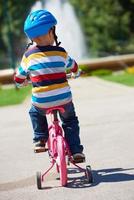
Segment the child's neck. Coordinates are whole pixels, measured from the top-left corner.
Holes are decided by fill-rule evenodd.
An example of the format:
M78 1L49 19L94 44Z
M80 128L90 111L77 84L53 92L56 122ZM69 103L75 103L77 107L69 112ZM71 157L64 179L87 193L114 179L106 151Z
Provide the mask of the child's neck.
M49 33L45 35L43 35L33 39L34 42L39 46L47 46L51 45L52 46L54 42L54 38L52 37L50 33Z
M36 42L37 46L45 46L54 45L49 42L43 41L45 42Z

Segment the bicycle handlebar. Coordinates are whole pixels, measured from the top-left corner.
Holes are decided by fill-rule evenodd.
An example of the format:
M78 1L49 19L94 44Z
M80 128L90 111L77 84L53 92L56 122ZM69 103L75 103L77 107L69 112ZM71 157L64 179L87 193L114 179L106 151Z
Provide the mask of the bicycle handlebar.
M80 70L76 73L70 73L66 74L67 78L68 79L72 79L70 78L75 79L81 76L82 72L82 70ZM29 79L27 80L28 84L31 84L33 82Z
M82 70L80 70L76 73L72 73L74 72L67 74L66 73L67 79L73 78L75 79L79 77L80 77L81 73L82 75Z
M66 74L67 79L72 79L70 78L75 79L79 77L80 77L81 73L82 75L82 70L80 70L76 73L72 73L74 72ZM29 78L28 76L28 79L25 80L22 86L27 86L28 84L32 84L32 82Z

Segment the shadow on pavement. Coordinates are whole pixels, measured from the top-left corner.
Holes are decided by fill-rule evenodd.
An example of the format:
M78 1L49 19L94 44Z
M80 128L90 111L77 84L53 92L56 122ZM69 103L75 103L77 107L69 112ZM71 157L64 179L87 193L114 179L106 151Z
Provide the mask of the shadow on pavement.
M68 183L66 188L71 188L76 189L93 187L98 185L102 183L122 182L129 181L134 181L134 174L129 173L133 170L134 172L134 168L122 169L124 168L113 168L109 169L93 170L92 171L94 181L92 184L88 182L84 172L82 172L77 168L68 168ZM12 182L2 183L0 183L0 191L7 191L16 189L21 188L27 187L35 185L35 176L32 176L30 177ZM62 186L53 186L53 184L52 183L51 187L43 187L42 190L48 189L46 190L57 188ZM55 177L50 177L54 179L55 181ZM56 179L59 180L59 178Z
M132 170L134 170L134 168L122 169L124 168L112 168L110 169L104 169L93 171L95 182L94 181L94 186L99 184L103 182L121 182L130 181L134 181L134 173L132 174L129 172Z
M98 185L102 183L122 182L129 181L134 181L134 173L132 174L129 173L131 172L129 171L134 170L134 168L122 169L124 168L112 168L110 169L92 170L93 178L94 180L92 184L87 183L87 181L85 175L84 176L80 176L74 177L69 178L69 182L67 187L70 188L75 188L73 189L82 188L93 187ZM76 174L81 173L78 169L72 168L73 169L69 169L69 174Z

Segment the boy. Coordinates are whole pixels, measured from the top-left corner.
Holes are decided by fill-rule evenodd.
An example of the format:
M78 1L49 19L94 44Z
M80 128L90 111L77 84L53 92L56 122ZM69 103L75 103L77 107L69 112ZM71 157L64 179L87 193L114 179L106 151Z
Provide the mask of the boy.
M69 57L66 51L61 47L59 47L60 43L58 43L57 38L55 31L55 25L57 24L57 20L55 18L51 13L46 10L38 10L29 14L25 22L24 27L24 31L26 34L36 45L26 51L23 56L20 67L18 69L14 79L17 85L22 86L27 84L27 77L30 77L33 86L32 93L32 106L29 112L31 119L33 127L34 132L34 136L33 140L35 144L35 152L45 152L45 145L48 138L48 128L47 119L45 113L46 109L58 106L63 106L65 110L65 113L60 113L60 117L62 122L62 126L64 130L66 139L70 147L73 158L76 163L80 162L84 162L85 156L82 152L84 147L80 144L79 131L79 124L78 119L75 113L74 106L72 100L72 96L66 75L66 69L70 69L72 73L76 73L77 75L78 69L77 63L73 59ZM56 45L57 46L53 46L55 41Z

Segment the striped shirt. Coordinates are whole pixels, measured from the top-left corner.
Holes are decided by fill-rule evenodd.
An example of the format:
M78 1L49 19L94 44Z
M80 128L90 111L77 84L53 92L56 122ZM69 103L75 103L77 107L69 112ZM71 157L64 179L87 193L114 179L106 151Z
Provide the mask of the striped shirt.
M66 75L66 70L68 69L73 72L77 72L78 68L77 63L70 57L68 55L64 48L55 46L35 46L33 47L28 49L24 54L20 65L15 75L14 79L17 84L17 85L21 86L27 78L27 76L29 76L32 82L33 87L32 90L32 99L31 97L32 104L40 108L47 108L64 105L72 100L72 96L69 84L68 83Z

